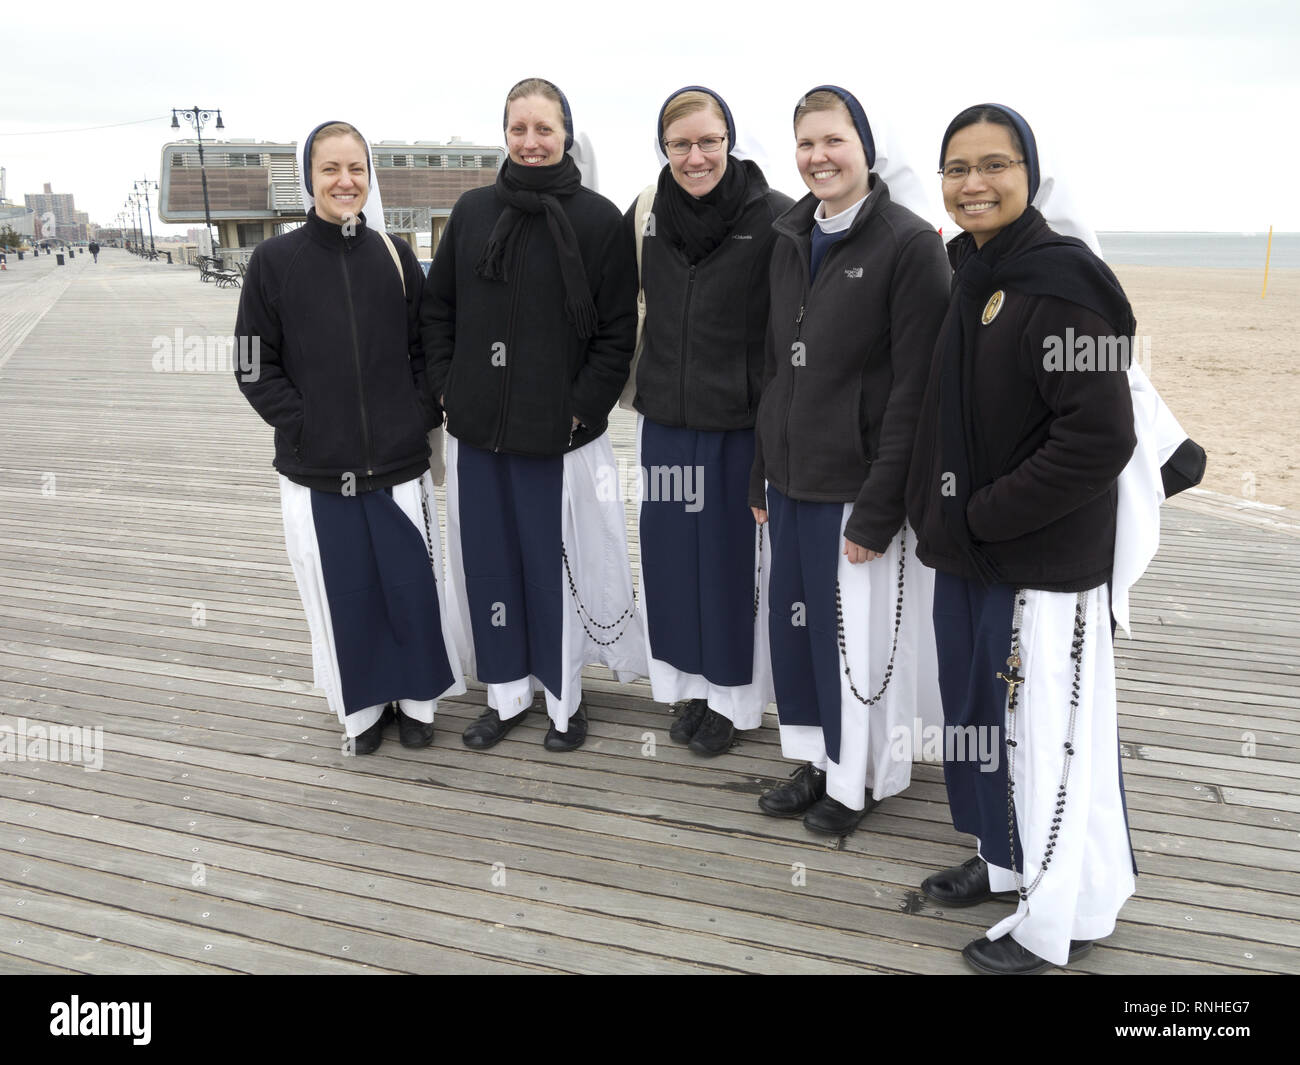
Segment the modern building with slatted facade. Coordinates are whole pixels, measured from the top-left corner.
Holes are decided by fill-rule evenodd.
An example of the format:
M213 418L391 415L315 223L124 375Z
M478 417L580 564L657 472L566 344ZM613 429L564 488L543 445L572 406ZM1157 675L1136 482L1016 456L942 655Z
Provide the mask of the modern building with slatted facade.
M300 189L298 145L237 139L203 143L210 212L222 249L246 249L305 220ZM502 147L474 145L453 138L449 143L384 141L371 144L371 154L382 191L386 229L416 245L416 233L430 232L435 248L455 202L464 191L494 182L505 153ZM158 214L164 223L181 224L204 221L203 185L196 139L171 142L163 146Z

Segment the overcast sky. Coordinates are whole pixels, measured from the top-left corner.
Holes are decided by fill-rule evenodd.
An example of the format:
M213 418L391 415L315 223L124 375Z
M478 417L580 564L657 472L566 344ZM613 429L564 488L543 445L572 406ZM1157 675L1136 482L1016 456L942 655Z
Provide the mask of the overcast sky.
M1097 230L1300 231L1300 140L1294 132L1300 107L1300 7L1293 0L1224 2L1113 0L1046 2L757 3L739 9L703 1L652 4L479 2L464 9L373 0L354 8L310 3L290 12L262 1L115 9L78 2L9 5L3 18L6 58L0 69L0 161L13 202L51 182L100 224L112 224L136 178L157 179L162 145L172 138L171 107L221 107L227 136L290 141L326 117L353 121L371 140L443 140L453 135L499 145L503 97L516 79L537 74L559 83L596 148L602 192L624 208L655 175L654 122L663 97L682 84L701 83L721 93L733 107L741 139L760 142L770 183L798 197L805 191L794 165L790 114L799 95L820 82L838 83L853 91L928 179L935 170L940 137L949 119L966 105L992 100L1020 109L1054 157L1042 163L1066 169ZM111 123L139 123L75 133L40 133Z

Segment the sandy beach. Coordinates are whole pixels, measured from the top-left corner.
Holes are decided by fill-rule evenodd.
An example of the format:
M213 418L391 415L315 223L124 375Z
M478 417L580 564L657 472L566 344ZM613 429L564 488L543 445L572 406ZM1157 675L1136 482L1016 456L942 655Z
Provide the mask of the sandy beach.
M1270 275L1266 298L1261 299L1263 270L1233 270L1120 265L1114 268L1133 305L1139 338L1150 337L1150 377L1187 432L1209 452L1204 487L1240 498L1300 509L1300 430L1300 270L1276 270Z

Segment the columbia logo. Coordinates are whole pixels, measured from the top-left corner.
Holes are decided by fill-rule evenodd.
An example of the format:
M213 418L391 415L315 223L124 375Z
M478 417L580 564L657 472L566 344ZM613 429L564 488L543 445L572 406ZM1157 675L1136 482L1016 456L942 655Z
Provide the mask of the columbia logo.
M862 266L856 266L858 267L845 268L844 273L846 278L853 279L858 279L864 277L864 271Z
M751 234L733 234L733 239L744 240L753 239Z

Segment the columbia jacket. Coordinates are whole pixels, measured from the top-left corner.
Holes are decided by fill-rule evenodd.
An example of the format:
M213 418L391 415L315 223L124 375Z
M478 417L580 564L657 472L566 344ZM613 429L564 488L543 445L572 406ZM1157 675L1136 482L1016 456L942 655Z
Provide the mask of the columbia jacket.
M918 415L937 334L947 306L950 272L939 233L917 215L891 202L886 182L873 175L871 191L846 236L830 247L810 285L811 228L818 200L809 194L773 224L779 236L771 264L771 298L765 380L757 418L757 449L750 490L750 505L766 509L763 480L791 499L855 504L844 534L855 544L883 553L904 520L904 490Z

